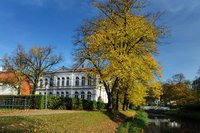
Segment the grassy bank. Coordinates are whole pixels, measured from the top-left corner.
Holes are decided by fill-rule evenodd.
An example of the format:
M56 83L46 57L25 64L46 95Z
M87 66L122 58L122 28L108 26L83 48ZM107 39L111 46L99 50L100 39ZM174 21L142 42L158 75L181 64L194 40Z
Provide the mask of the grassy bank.
M141 111L137 111L136 114L137 115L133 118L128 118L126 121L122 122L118 128L118 131L116 132L121 133L141 133L144 128L148 125L148 118L147 114L143 111L139 110Z
M26 132L47 132L49 133L62 132L75 133L73 132L82 133L93 133L93 132L97 133L104 132L115 133L117 128L118 124L110 119L106 114L99 112L79 112L77 113L72 113L58 114L44 115L24 116L14 116L10 117L6 116L7 117L0 117L0 132L6 133L7 132L11 133Z

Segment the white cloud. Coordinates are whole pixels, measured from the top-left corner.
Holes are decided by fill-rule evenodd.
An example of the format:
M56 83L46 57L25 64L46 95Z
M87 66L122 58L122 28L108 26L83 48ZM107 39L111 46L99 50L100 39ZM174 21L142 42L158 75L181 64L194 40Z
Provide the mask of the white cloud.
M49 1L51 0L25 0L24 2L27 4L32 5L39 6L43 6Z
M200 5L200 1L198 0L191 0L193 1L189 0L161 0L162 3L166 8L168 10L171 12L179 12L185 10L189 11L193 11L193 10L198 8Z
M22 2L25 4L33 6L41 6L39 7L47 6L50 2L52 5L52 3L57 7L62 10L70 9L75 7L78 6L82 8L82 7L87 8L88 4L87 6L89 0L23 0Z

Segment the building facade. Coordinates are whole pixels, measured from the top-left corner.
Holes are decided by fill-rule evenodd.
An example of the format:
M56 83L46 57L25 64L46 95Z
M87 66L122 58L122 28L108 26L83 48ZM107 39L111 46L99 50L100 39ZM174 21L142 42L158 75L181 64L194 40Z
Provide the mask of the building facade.
M93 100L97 101L100 96L104 102L107 103L107 95L104 88L102 84L99 83L98 76L89 76L86 71L88 70L84 68L74 69L70 69L63 67L55 71L53 71L47 72L44 76L40 78L40 80L38 84L38 87L36 91L36 94L60 96L72 98L79 98Z

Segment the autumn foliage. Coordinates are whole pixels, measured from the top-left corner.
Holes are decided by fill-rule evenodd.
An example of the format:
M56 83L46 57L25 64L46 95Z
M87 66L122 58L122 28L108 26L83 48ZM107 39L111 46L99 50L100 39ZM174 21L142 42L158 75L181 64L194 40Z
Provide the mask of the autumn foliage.
M108 110L118 110L118 104L119 100L124 101L123 105L126 106L130 103L137 106L142 104L145 102L145 98L148 94L147 91L151 88L155 97L159 98L161 91L161 86L158 81L161 76L161 67L154 57L157 52L157 48L158 40L164 33L162 28L154 23L156 19L155 17L149 14L148 16L136 14L143 5L142 1L128 0L111 0L106 1L94 1L93 4L101 14L97 18L85 22L78 31L74 42L76 46L75 55L76 64L81 65L79 64L85 63L89 67L93 68L91 74L98 74L100 79L104 86L108 96Z

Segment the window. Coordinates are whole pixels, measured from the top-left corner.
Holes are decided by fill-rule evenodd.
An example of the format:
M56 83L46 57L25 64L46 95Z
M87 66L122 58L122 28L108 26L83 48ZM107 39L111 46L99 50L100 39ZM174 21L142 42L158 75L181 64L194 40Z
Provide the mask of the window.
M62 86L65 86L65 79L66 78L62 77Z
M48 79L46 77L45 82L45 88L48 84Z
M64 92L61 92L61 96L64 97Z
M69 92L66 92L66 97L69 98Z
M82 86L85 86L85 77L82 77Z
M49 92L49 95L52 95L52 92Z
M79 77L76 77L76 80L75 85L78 86L79 86Z
M83 92L81 92L81 98L84 99L85 99L85 93Z
M70 80L69 77L67 77L66 86L70 86L69 85Z
M78 92L75 92L75 98L78 98L78 94L79 96Z
M42 95L41 91L40 93L39 91L39 95Z
M53 87L53 78L51 78L50 81L50 87Z
M57 86L60 86L60 78L57 78Z
M89 75L88 80L88 85L91 86L92 84L92 79Z
M40 79L40 87L43 87L43 81L44 80Z
M87 99L90 100L91 100L91 94L90 90L87 94Z
M44 92L44 95L46 95L46 92Z
M61 93L57 92L57 96L61 95L59 94Z

